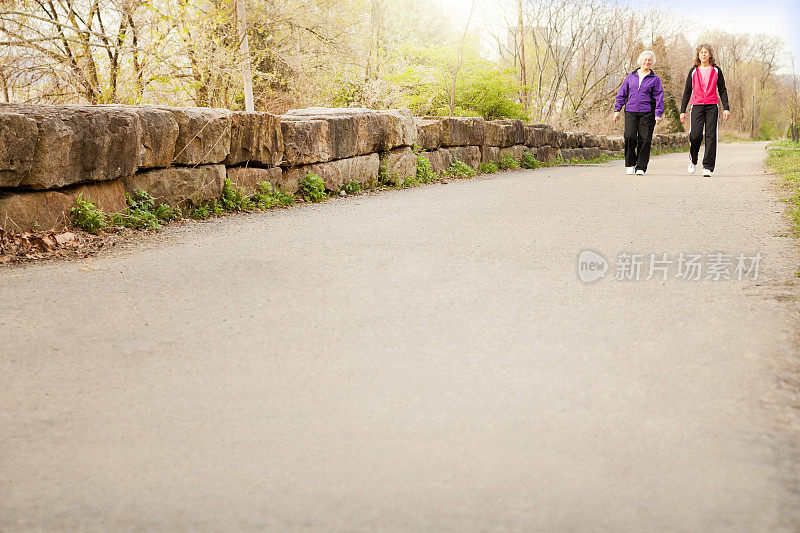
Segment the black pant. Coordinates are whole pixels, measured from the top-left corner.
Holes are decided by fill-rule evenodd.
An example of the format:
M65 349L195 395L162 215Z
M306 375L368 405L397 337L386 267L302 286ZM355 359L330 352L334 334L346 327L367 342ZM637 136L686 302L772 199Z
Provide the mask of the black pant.
M705 138L705 145L703 162L703 168L713 171L715 167L717 140L717 133L719 109L717 104L702 104L700 105L693 105L691 109L690 126L690 156L692 164L697 165L700 145Z
M636 167L636 170L646 171L648 165L650 154L652 138L655 125L655 112L635 112L625 111L625 118L624 140L625 162L626 167Z

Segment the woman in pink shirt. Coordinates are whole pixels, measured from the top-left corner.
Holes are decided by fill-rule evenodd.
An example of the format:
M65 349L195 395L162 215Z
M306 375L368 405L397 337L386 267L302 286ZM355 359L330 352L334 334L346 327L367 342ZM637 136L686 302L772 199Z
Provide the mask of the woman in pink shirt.
M701 143L705 137L705 145L703 163L703 176L711 176L715 166L719 109L718 104L721 99L723 107L723 120L728 120L730 113L727 92L723 75L721 70L715 63L712 47L708 44L702 44L696 49L695 65L690 69L686 82L680 112L680 121L685 123L687 106L691 101L690 138L690 163L687 170L692 175L698 162L699 148Z

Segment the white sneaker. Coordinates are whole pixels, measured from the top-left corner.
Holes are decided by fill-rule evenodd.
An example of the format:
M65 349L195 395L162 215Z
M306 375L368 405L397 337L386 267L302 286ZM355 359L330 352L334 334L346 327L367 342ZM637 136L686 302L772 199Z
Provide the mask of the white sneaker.
M635 174L638 175L644 175L645 173L645 171L643 170L636 170Z
M633 175L635 172L635 167L626 167L626 174L629 175Z
M690 174L694 174L695 172L695 165L690 163L688 166L688 173Z
M712 173L712 171L704 168L703 171L703 176L706 177L711 177Z

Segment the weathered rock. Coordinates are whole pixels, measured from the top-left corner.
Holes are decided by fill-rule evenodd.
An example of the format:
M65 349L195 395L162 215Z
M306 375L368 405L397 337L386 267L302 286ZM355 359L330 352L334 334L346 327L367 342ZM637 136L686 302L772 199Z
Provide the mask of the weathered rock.
M157 203L178 206L197 205L220 197L226 173L225 165L218 164L192 167L175 167L164 169L158 169L141 172L123 179L123 183L126 191L144 190L154 197Z
M384 152L380 157L380 163L381 167L385 167L386 179L390 182L396 184L401 183L408 178L415 178L417 170L417 157L410 147L404 147Z
M328 136L329 124L327 120L309 119L300 120L296 119L285 119L281 118L281 127L284 145L283 165L292 166L329 161L333 156Z
M562 148L572 149L577 148L581 146L581 134L574 132L565 132L565 138L564 142L561 147Z
M318 146L316 153L327 154L327 159L318 159L314 161L300 161L304 163L323 162L329 159L339 159L353 157L360 154L362 150L372 151L372 145L380 145L382 139L385 135L382 121L375 112L365 112L364 114L346 113L334 108L308 108L310 109L294 110L280 117L282 121L298 121L321 120L326 122L324 138L318 138L316 142ZM364 146L360 145L362 127L363 128ZM293 126L300 132L304 131L302 126ZM287 159L288 164L296 164L296 162Z
M16 113L36 122L38 134L30 166L20 161L19 166L28 168L24 173L13 172L15 177L3 181L18 182L18 186L33 189L51 189L86 181L108 181L135 173L140 157L140 126L138 117L132 110L119 107L91 106L51 106L16 104L6 104L2 106L2 113ZM30 130L26 129L26 142L30 142Z
M284 147L279 117L265 112L234 112L231 116L231 133L230 152L225 161L226 165L235 165L245 162L252 164L268 166L277 166L282 162Z
M156 108L166 110L172 113L179 127L179 132L175 147L174 164L181 165L201 165L221 163L225 160L230 152L231 140L231 111L209 108L190 108L159 106Z
M567 140L567 133L553 130L548 137L548 141L551 146L558 148L565 147Z
M120 212L126 208L125 191L120 179L103 182L86 184L48 191L26 191L0 194L0 227L10 232L45 230L61 230L71 224L71 210L75 205L78 197L81 193L84 200L91 200L100 209L108 213Z
M485 144L486 132L486 128L484 119L475 117L446 117L441 119L443 128L442 147L471 146L480 146Z
M485 137L484 141L486 146L503 147L513 146L516 142L517 134L514 125L503 123L503 121L487 121L484 126L485 130Z
M565 161L569 161L577 159L581 157L581 149L577 148L560 148L560 155Z
M493 122L495 122L505 127L507 132L506 134L508 144L505 146L511 146L517 144L525 144L525 125L523 121L518 119L501 119Z
M386 143L383 149L390 149L400 147L411 146L417 141L417 130L414 121L414 117L410 110L406 109L401 109L397 110L384 110L378 111L386 126L387 136Z
M481 163L495 162L499 161L500 155L500 148L496 146L489 146L485 145L481 147Z
M15 187L19 185L23 177L30 171L33 161L38 133L38 126L36 121L21 114L8 111L6 106L0 105L0 187Z
M558 149L554 147L550 146L543 146L538 148L535 155L536 159L543 162L547 162L552 160L559 156L560 154Z
M602 154L602 150L595 146L591 146L583 148L583 158L587 160L593 159L598 157Z
M447 171L453 160L453 154L447 149L440 149L432 151L419 153L421 156L429 160L433 171L436 175L440 175Z
M337 191L346 183L352 180L365 184L378 178L380 166L380 159L378 154L370 154L346 159L342 159L329 162L298 166L284 169L282 179L286 187L287 192L297 192L299 181L310 172L317 174L325 183L326 190Z
M541 127L529 125L525 127L524 134L524 142L522 143L529 147L537 148L545 145L545 137L547 134L547 129Z
M139 169L165 168L171 165L175 152L175 148L179 133L179 125L170 111L149 106L143 107L130 107L138 115L140 126L140 149L138 165Z
M611 149L615 151L620 151L624 149L624 138L621 136L607 136L608 139L611 145Z
M251 196L257 192L260 183L265 181L280 189L286 190L292 187L288 184L284 183L283 176L283 170L279 167L263 168L251 167L228 167L226 170L226 175L230 182L247 195Z
M499 149L499 156L502 157L506 155L511 156L514 160L519 161L522 159L523 154L526 150L526 146L520 144L512 146Z
M481 162L481 150L479 146L467 146L463 147L454 147L445 149L441 149L448 151L452 155L453 159L457 159L466 164L473 169L477 170Z
M417 130L417 145L426 151L435 150L441 147L442 143L443 129L442 122L440 119L422 118L416 120Z
M503 127L498 123L494 121L486 121L484 124L485 135L484 133L484 146L491 147L501 147L503 140Z
M333 108L311 107L311 108L291 110L280 117L282 121L326 120L330 126L328 132L330 159L338 159L367 154L403 146L410 146L416 142L417 132L413 116L409 110L386 110L379 111L361 108Z
M584 136L584 147L589 147L600 148L602 141L602 137L597 135L586 133Z

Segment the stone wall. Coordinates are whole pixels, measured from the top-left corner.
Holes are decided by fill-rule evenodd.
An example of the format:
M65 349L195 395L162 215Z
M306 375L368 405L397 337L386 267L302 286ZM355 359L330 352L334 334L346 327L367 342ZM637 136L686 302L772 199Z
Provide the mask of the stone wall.
M68 224L69 210L80 193L109 213L125 209L124 193L143 188L164 204L187 206L219 198L226 177L249 192L264 179L292 194L308 171L317 173L332 192L353 179L365 183L377 179L383 166L386 178L397 183L416 175L417 157L411 147L416 147L438 173L447 169L456 157L476 170L481 163L496 161L506 153L519 160L526 152L544 162L560 156L566 159L621 153L623 138L557 131L544 124L526 124L518 120L487 121L477 118L414 117L408 110L375 110L351 108L313 108L294 110L280 116L205 108L179 108L163 106L51 106L0 104L0 227L8 231L62 228ZM685 134L655 135L655 148L677 148L689 145Z

